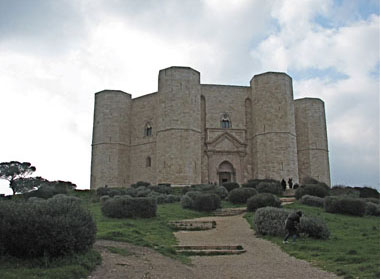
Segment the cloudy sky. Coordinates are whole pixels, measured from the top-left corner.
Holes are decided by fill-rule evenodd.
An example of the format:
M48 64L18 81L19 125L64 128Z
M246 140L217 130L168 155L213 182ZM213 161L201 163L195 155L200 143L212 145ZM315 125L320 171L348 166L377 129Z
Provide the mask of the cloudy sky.
M158 71L169 66L189 66L201 72L201 83L248 85L252 75L268 71L283 71L293 77L294 98L315 97L325 100L327 118L332 184L379 187L379 74L380 70L379 39L379 1L334 0L166 0L161 1L149 0L0 0L0 162L15 160L31 162L38 169L35 174L51 180L70 180L81 188L89 188L94 93L106 89L120 89L136 97L156 91ZM10 193L6 181L0 181L0 192Z

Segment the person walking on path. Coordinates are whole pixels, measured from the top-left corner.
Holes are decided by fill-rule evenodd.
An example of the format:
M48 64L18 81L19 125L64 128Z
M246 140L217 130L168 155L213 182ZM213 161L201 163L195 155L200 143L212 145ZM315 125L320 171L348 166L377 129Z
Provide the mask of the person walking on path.
M302 211L298 211L296 212L290 213L286 220L285 224L285 228L287 232L287 234L284 239L283 242L284 244L288 243L288 239L291 235L293 238L293 243L297 241L296 240L298 233L298 227L300 223L300 219L302 216Z

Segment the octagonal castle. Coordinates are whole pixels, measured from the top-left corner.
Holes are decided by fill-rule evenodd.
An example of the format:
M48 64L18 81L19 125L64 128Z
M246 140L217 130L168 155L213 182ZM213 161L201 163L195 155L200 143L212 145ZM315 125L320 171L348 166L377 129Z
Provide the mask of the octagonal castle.
M294 184L308 175L330 185L330 177L324 101L314 98L293 99L292 79L285 73L269 72L257 75L252 78L249 86L237 86L201 84L199 72L188 67L170 67L159 72L158 85L158 92L132 99L130 94L116 90L105 90L95 94L95 99L91 170L91 189L107 186L112 187L126 187L138 181L146 181L152 184L169 183L175 185L185 185L205 183L219 183L231 181L242 183L254 178L293 179Z

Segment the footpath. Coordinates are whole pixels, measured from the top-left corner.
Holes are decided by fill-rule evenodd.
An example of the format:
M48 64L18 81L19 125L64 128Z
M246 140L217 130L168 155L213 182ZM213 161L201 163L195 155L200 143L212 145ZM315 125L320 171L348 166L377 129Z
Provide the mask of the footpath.
M236 216L216 217L208 217L196 219L201 221L214 220L217 226L213 229L202 231L180 231L175 233L180 245L241 245L247 252L237 255L191 256L192 265L185 265L177 261L164 256L148 248L135 246L130 244L110 241L97 241L95 246L101 253L103 260L102 265L97 268L89 278L93 279L146 278L182 278L233 279L255 278L259 279L284 278L294 279L299 278L321 278L326 279L339 277L331 273L322 270L305 261L294 258L285 253L277 246L268 241L256 237L242 214ZM126 249L131 252L124 256L109 252L109 246Z

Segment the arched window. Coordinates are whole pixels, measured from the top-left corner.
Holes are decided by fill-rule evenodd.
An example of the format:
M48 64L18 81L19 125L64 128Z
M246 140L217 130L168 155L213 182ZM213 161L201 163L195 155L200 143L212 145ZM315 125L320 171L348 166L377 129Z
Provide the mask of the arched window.
M151 167L151 157L148 156L146 159L146 167Z
M230 128L231 128L231 124L230 119L228 113L223 113L223 114L221 118L221 128L225 129Z
M148 123L150 122L146 123L144 133L144 135L150 137L148 136L152 136L152 127L150 123Z

